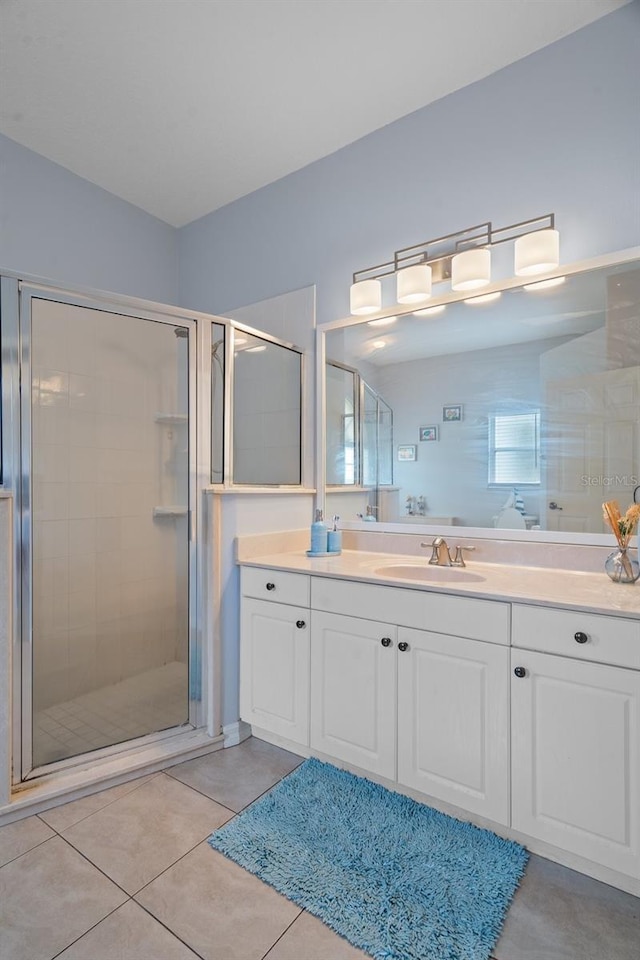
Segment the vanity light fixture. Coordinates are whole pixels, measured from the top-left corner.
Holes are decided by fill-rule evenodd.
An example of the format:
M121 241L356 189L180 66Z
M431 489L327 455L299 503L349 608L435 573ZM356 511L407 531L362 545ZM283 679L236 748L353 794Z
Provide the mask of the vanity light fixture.
M432 291L432 270L428 264L418 264L401 269L397 274L397 303L407 304L420 303L430 299Z
M434 306L414 311L413 310L413 315L418 317L431 316L440 314L444 312L446 308L446 304L443 304Z
M391 260L355 272L350 290L350 310L353 315L365 315L380 311L382 304L382 279L388 276L396 276L396 302L400 304L415 304L428 300L432 294L432 285L450 280L453 291L466 291L480 289L491 282L491 247L507 242L514 242L514 268L516 276L531 276L554 269L559 263L559 234L555 227L555 215L551 213L495 229L490 221L395 251Z
M514 249L515 264L514 271L517 276L528 276L548 272L559 265L559 234L557 230L549 228L540 230L521 236L515 240Z
M353 315L365 315L380 311L382 302L382 289L380 279L370 279L353 283L350 292L350 310Z
M462 291L478 289L489 284L491 280L491 251L487 248L477 248L462 251L452 257L451 266L451 289L457 291Z

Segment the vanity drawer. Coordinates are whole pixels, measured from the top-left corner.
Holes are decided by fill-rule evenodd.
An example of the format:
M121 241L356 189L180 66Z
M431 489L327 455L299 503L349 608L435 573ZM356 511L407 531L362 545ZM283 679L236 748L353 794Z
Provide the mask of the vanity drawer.
M243 566L241 570L241 593L245 596L298 606L309 607L310 595L309 575L292 573L272 569Z
M525 605L514 604L512 611L512 646L637 669L640 669L640 621L581 612Z
M381 621L424 630L506 645L509 645L510 604L494 601L463 597L342 580L314 577L311 583L311 609Z

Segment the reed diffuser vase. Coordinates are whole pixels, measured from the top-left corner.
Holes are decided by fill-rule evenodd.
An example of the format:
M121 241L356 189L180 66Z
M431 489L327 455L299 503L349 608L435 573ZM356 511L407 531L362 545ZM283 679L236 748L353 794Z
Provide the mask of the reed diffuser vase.
M617 501L610 501L603 504L603 516L605 521L611 528L618 542L618 549L614 550L605 560L605 570L612 581L620 583L634 583L640 578L640 564L637 557L637 550L633 556L629 544L640 517L640 505L634 504L629 507L625 515L621 514Z
M640 564L637 557L632 557L629 546L616 549L605 559L605 570L608 575L614 582L625 583L634 583L640 576Z

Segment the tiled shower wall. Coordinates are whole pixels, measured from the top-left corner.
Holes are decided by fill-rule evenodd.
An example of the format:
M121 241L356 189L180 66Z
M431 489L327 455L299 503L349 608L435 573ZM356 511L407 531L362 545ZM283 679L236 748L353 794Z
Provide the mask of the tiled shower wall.
M187 560L186 517L153 519L153 507L186 501L187 425L158 423L158 414L187 414L185 377L179 390L178 355L186 367L187 340L177 340L171 326L45 301L33 302L32 364L34 603L34 709L42 709L162 664L187 660Z

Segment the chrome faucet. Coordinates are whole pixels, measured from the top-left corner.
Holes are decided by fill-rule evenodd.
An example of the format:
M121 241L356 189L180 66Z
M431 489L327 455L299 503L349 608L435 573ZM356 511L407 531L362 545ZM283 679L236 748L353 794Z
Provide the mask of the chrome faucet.
M438 536L434 538L431 544L425 543L420 544L424 547L431 546L432 550L432 555L429 561L429 565L452 566L452 561L448 546L443 537Z
M422 542L421 547L431 547L432 551L431 557L428 561L430 565L466 567L462 550L472 551L476 550L474 546L468 546L456 545L454 558L452 560L449 548L443 537L439 536L434 538L431 544Z

